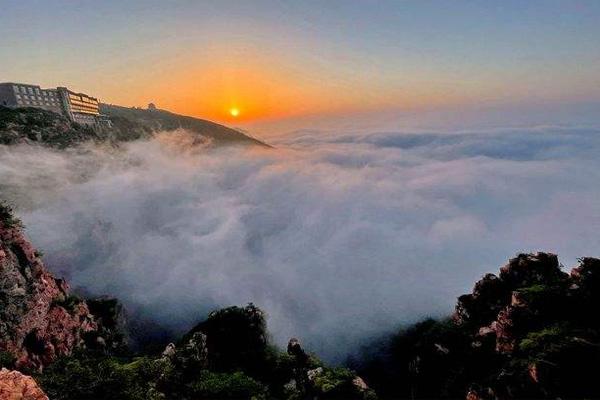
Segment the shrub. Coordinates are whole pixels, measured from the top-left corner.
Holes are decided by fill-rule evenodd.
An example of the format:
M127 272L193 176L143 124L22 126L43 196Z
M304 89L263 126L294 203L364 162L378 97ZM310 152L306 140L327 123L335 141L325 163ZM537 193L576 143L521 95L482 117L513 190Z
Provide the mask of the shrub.
M225 372L241 370L253 376L260 376L264 374L267 368L268 349L265 317L263 312L251 303L244 307L230 307L211 312L206 321L199 324L184 337L182 343L187 342L195 332L203 332L207 337L207 343L209 358L209 366L211 370Z
M50 398L54 400L79 400L83 399L106 400L112 399L129 400L143 400L158 398L153 394L152 387L145 378L143 365L145 368L150 361L143 359L129 364L112 357L96 356L80 352L73 356L61 358L44 370L37 378L41 386Z
M0 369L2 368L13 369L16 359L11 353L0 351Z
M5 227L10 228L14 227L21 228L23 227L22 221L14 216L13 209L6 203L0 200L0 221Z
M67 295L56 299L52 301L51 305L55 306L59 306L71 313L74 311L76 306L80 304L83 300L79 297L75 295Z
M225 373L219 373L203 371L197 380L188 385L191 398L196 399L253 399L258 400L267 398L267 391L266 387L248 376L241 372Z

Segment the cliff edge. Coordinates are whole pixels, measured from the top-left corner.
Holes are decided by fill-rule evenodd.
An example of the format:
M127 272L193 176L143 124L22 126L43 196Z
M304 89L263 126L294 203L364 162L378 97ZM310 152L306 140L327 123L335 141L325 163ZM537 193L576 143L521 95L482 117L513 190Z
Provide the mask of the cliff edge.
M84 300L70 294L68 285L64 280L54 277L45 267L38 252L23 235L21 223L12 214L8 207L0 205L0 290L0 350L3 354L3 359L13 357L14 366L20 369L40 370L61 356L68 355L76 348L114 346L114 338L100 318L94 315Z

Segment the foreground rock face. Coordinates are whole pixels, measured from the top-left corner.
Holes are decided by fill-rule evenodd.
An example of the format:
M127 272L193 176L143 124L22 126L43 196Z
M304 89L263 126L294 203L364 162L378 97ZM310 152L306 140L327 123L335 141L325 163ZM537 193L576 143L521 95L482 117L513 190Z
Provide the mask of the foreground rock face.
M372 388L384 398L465 398L469 400L565 398L600 398L600 384L597 367L600 363L600 260L593 258L581 258L577 266L568 273L564 272L556 255L548 253L518 254L501 268L498 274L485 274L474 286L472 292L459 297L453 317L440 320L428 319L404 329L382 342L373 344L374 351L369 353L358 366L358 372Z
M573 288L578 279L575 272L571 276L561 271L557 256L549 253L538 253L534 254L520 254L500 269L500 275L488 274L475 284L473 292L459 297L454 318L459 324L476 329L478 338L495 335L496 352L510 354L516 350L517 342L529 332L546 324L570 318L568 310L572 305L572 298L567 291L571 283ZM583 265L573 271L579 271L583 268L586 272L578 275L593 275L588 271L593 268ZM593 264L595 259L587 259L588 264ZM600 271L597 267L596 274Z
M473 292L459 298L454 319L461 326L473 333L473 347L480 349L482 354L497 355L505 363L496 377L487 378L489 385L469 392L468 398L509 397L586 397L600 394L592 366L600 362L600 322L597 317L597 311L600 306L600 260L593 258L582 258L578 267L573 268L570 274L562 272L556 255L547 253L519 254L501 269L499 276L488 274L476 283Z
M5 400L49 400L49 399L32 378L17 371L10 371L4 368L0 370L0 399Z
M333 370L323 366L319 366L311 365L311 360L309 355L305 352L297 338L291 338L288 343L287 352L294 362L293 371L293 378L286 386L290 392L296 393L288 398L306 398L317 399L330 398L370 400L378 398L373 390L372 391L363 379L350 370Z
M60 356L70 354L75 347L84 346L86 340L101 341L98 334L99 326L85 301L70 295L67 283L54 277L45 267L38 253L24 236L19 222L14 219L7 208L0 205L0 351L11 355L16 359L15 366L19 368L41 369Z

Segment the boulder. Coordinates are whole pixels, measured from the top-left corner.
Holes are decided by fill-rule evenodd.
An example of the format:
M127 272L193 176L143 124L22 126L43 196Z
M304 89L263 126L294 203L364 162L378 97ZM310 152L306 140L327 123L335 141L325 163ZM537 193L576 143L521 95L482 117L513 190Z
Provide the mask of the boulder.
M534 254L520 254L508 261L510 262L500 269L499 279L513 290L523 287L538 285L554 285L566 280L569 275L561 271L557 255L550 253L539 252Z
M0 370L0 399L5 400L50 400L39 387L32 377L23 374L17 371L10 371L4 368Z
M299 366L303 366L307 365L309 358L308 356L302 348L299 340L295 338L291 338L288 343L287 349L287 353L295 358L296 362Z

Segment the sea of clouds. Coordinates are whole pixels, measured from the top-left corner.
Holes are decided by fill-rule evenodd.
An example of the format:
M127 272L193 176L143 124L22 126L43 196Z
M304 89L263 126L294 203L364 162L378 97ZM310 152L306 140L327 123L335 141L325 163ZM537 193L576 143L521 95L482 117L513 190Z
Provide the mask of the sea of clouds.
M580 256L600 256L600 128L538 127L534 128L445 133L427 132L412 133L330 134L308 130L272 139L275 148L210 148L198 143L189 132L161 133L152 139L129 143L119 148L96 146L60 151L28 145L0 146L0 195L15 204L34 244L43 250L49 268L70 280L72 286L92 294L117 296L131 309L183 332L214 308L253 302L267 311L269 327L277 343L284 344L290 336L299 337L309 349L337 362L365 339L427 316L450 314L457 296L469 290L484 272L494 272L517 252L542 250L556 252L569 268Z

